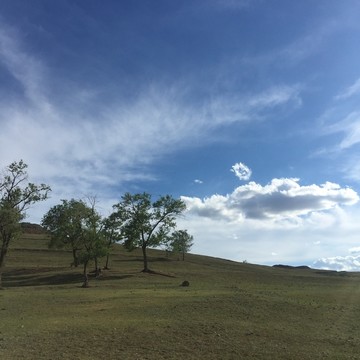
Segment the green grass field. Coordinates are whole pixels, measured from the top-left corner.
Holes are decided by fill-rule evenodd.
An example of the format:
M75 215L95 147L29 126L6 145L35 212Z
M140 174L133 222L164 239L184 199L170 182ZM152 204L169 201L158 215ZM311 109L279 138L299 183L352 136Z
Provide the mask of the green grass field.
M160 274L142 274L141 252L126 252L118 245L111 258L111 269L104 272L99 279L91 278L89 289L82 289L81 269L70 268L71 252L48 250L44 236L25 234L23 238L13 244L9 253L3 278L4 291L0 291L0 359L312 359L360 359L360 276L356 273L341 273L312 270L274 268L234 262L188 254L185 261L178 261L176 256L166 257L164 252L153 250L149 252L151 268ZM185 279L191 283L189 287L179 286Z

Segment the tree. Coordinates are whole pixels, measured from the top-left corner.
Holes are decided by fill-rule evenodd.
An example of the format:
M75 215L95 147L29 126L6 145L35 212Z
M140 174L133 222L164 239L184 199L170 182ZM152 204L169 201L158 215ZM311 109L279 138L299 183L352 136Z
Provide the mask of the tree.
M84 223L84 228L82 238L83 248L81 249L79 257L80 261L83 265L84 282L82 287L88 287L88 279L87 268L89 261L93 260L95 267L95 276L98 277L99 273L98 259L108 254L108 248L105 239L103 231L103 223L101 217L97 212L95 208L96 200L95 198L88 198L90 206L87 206L87 216Z
M122 198L122 201L114 206L115 212L115 216L123 223L122 230L122 234L125 240L123 245L130 251L138 247L142 249L144 267L143 272L151 272L148 266L147 247L154 247L162 244L167 241L167 236L171 229L176 226L175 219L185 210L186 206L182 200L172 198L170 195L162 196L155 202L151 202L151 195L147 193L135 194L126 193Z
M98 275L98 258L106 255L106 248L104 238L102 234L102 225L101 216L96 212L95 205L95 199L89 199L90 205L81 200L70 199L70 201L62 200L62 203L51 208L43 218L42 223L43 227L49 231L51 238L49 245L51 247L64 248L69 248L72 252L75 267L83 263L84 282L83 287L88 287L88 279L87 268L90 260L94 260L96 275Z
M102 230L108 252L107 251L106 262L104 268L105 269L109 269L109 259L110 251L113 245L114 244L122 240L121 227L122 224L114 213L109 216L103 219L103 228Z
M169 246L170 251L180 253L182 254L182 259L184 262L185 258L185 253L189 252L193 244L193 236L189 234L188 234L187 230L179 230L173 232L170 237Z
M49 186L44 184L37 185L28 181L27 165L21 159L20 161L11 163L5 170L0 179L0 238L1 242L0 261L0 289L2 286L2 274L6 255L11 241L21 234L20 222L26 217L26 212L30 206L40 201L47 199L48 195L51 190Z
M62 203L52 207L44 216L41 223L44 228L50 233L51 237L49 244L49 248L65 248L72 251L73 259L72 265L76 267L79 265L79 259L78 254L83 246L83 231L84 223L90 213L89 210L84 202L80 200L70 199L72 200L61 200Z

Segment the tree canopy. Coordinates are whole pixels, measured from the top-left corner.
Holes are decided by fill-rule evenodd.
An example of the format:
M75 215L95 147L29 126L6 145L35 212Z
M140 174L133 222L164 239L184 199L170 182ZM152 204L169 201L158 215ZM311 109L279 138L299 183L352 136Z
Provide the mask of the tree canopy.
M10 242L21 233L20 223L26 216L26 212L30 206L37 202L47 199L48 195L51 190L50 186L43 184L35 184L28 181L27 165L22 160L11 163L5 170L3 174L0 178L0 239L1 243L0 262L0 289L1 287L2 271Z
M98 271L98 258L105 256L108 250L103 232L103 225L101 217L95 209L95 200L88 204L82 200L70 199L72 200L62 200L62 203L51 208L44 216L42 220L42 226L49 231L51 238L49 246L60 248L64 247L70 249L73 255L73 264L76 268L79 264L84 264L84 287L88 286L87 266L90 260L95 261L95 270Z
M76 268L79 264L79 252L83 246L84 227L88 217L90 216L90 210L87 206L84 201L72 199L70 200L61 200L61 204L53 206L44 216L42 220L41 225L50 233L51 237L49 247L62 248L66 248L72 251L73 257L73 264Z
M108 251L107 254L106 262L104 268L105 269L109 269L109 259L110 251L112 247L116 242L120 242L123 238L121 231L122 222L121 221L116 215L117 214L113 213L112 214L102 220L102 233L104 237L105 243L105 245Z
M157 246L167 241L169 232L176 226L176 218L185 210L186 206L184 202L179 199L175 199L169 195L162 196L157 200L152 202L150 194L146 193L134 194L127 193L122 196L122 201L114 205L115 215L123 224L121 230L125 240L124 245L128 250L132 250L140 246L143 254L144 272L150 272L148 265L147 252L147 248Z
M185 260L185 253L189 252L193 244L193 236L188 233L187 230L177 230L172 233L169 240L169 247L170 251L180 253L182 254L182 260Z

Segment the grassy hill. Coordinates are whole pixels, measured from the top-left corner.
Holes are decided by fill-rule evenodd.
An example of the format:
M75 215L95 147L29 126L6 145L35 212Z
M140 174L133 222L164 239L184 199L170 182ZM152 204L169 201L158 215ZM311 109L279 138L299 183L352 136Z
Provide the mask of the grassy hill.
M92 278L88 289L81 288L81 269L70 268L71 252L48 249L46 235L31 233L13 243L9 254L3 279L5 290L0 292L0 359L312 359L360 359L360 275L356 273L340 273L306 269L276 268L239 263L213 258L188 254L186 261L178 261L176 256L167 257L164 252L153 250L149 252L151 268L160 274L141 274L142 264L141 252L135 251L130 253L117 246L111 258L111 269L103 272L99 279ZM191 283L189 287L179 286L185 279Z

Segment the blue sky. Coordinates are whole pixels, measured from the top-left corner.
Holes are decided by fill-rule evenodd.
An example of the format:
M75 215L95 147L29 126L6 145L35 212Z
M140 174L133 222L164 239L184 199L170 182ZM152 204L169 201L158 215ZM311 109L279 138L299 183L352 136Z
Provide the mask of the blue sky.
M32 0L0 0L0 168L22 158L29 166L31 180L51 184L53 191L50 200L33 208L29 213L29 220L39 222L43 214L61 199L97 195L100 212L107 215L124 192L149 192L154 195L167 194L183 198L189 209L178 224L195 236L194 252L236 260L269 265L281 263L350 270L360 270L359 182L360 178L360 46L359 1L264 1L260 0L124 1L67 0L60 1Z

